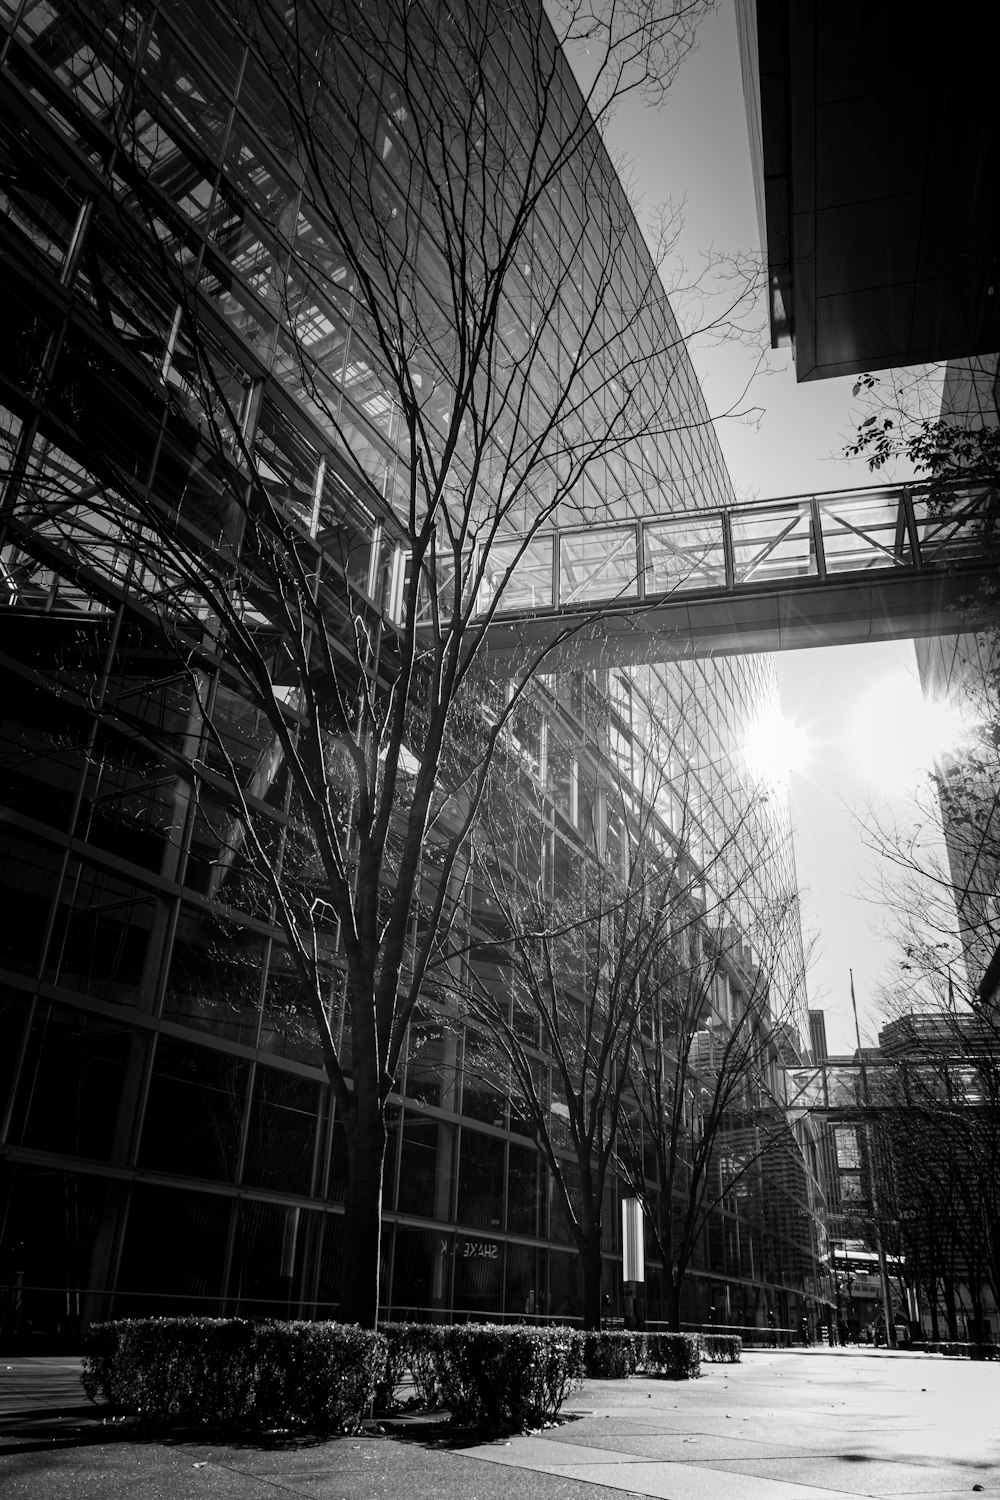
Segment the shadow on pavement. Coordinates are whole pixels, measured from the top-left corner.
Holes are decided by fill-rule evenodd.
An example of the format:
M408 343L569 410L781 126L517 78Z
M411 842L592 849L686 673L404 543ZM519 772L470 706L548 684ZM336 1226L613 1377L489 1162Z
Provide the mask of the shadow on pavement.
M288 1429L258 1430L231 1424L190 1423L184 1424L113 1415L102 1406L86 1403L74 1407L38 1408L0 1416L0 1457L108 1444L136 1444L224 1446L240 1450L277 1451L304 1449L342 1441L357 1434L318 1434ZM365 1421L361 1436L372 1438L385 1437L433 1451L458 1451L492 1442L501 1444L515 1433L453 1426L445 1414L431 1413L408 1417L388 1417ZM580 1418L570 1413L553 1426L562 1426Z

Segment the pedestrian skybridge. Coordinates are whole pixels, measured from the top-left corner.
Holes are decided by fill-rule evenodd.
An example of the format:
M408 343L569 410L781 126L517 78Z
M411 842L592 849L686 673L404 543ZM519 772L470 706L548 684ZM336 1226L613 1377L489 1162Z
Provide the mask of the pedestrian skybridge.
M500 606L486 633L489 655L523 654L561 637L545 666L637 665L674 658L758 652L954 633L981 623L989 609L982 585L996 573L994 546L998 491L979 484L930 493L915 485L832 492L592 527L560 529L494 544L481 601L483 610L500 589Z

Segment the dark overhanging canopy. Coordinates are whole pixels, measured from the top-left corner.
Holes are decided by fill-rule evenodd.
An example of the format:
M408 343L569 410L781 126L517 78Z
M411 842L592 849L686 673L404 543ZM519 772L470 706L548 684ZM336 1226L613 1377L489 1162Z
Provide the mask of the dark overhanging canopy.
M996 352L1000 347L1000 132L996 127L996 72L1000 38L1000 5L968 2L928 15L904 0L839 0L736 0L759 219L766 240L771 296L772 344L792 343L799 381Z

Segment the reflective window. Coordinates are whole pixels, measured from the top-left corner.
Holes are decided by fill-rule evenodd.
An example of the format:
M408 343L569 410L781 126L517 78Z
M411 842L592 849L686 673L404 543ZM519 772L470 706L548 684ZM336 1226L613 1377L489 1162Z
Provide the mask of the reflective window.
M249 1064L242 1058L188 1044L162 1034L158 1039L143 1126L138 1162L141 1166L193 1176L234 1180L245 1111Z
M58 1005L41 1005L30 1031L13 1123L12 1140L24 1146L97 1159L111 1158L126 1068L132 1055L138 1068L142 1043L124 1026Z
M226 1311L236 1316L289 1318L298 1315L298 1301L303 1292L303 1269L316 1237L318 1216L298 1207L244 1200L239 1203L233 1247L228 1292L231 1302Z
M207 1193L175 1190L138 1182L132 1188L112 1316L177 1316L179 1308L204 1316L218 1316L221 1311L222 1282L229 1225L236 1201ZM183 1247L197 1246L197 1253L184 1253Z
M458 1184L457 1214L458 1222L476 1227L502 1229L504 1212L505 1172L505 1143L503 1139L468 1129L462 1130Z
M455 1151L455 1127L435 1119L406 1110L403 1117L400 1165L400 1181L397 1206L399 1212L445 1221L451 1219L451 1198Z
M0 145L0 170L3 174L0 189L0 213L50 261L57 266L61 264L69 248L83 197L66 176L52 174L25 131L14 128Z
M460 1232L455 1235L454 1311L459 1314L496 1315L503 1311L504 1266L506 1246L502 1241Z
M316 1082L282 1069L258 1065L255 1072L248 1125L243 1180L249 1186L264 1187L295 1194L308 1194L312 1180L316 1140L319 1088Z

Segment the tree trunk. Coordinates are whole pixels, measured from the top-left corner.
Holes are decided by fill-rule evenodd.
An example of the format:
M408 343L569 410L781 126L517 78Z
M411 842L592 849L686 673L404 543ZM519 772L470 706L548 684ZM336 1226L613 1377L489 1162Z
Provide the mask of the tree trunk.
M970 1316L967 1320L967 1336L972 1343L982 1343L984 1339L984 1325L981 1272L970 1265L968 1281L970 1309Z
M345 1197L345 1215L339 1320L366 1328L376 1328L379 1304L380 1246L383 1176L386 1136L385 1119L376 1095L370 1098L366 1089L360 1098L356 1095L351 1120L345 1122L347 1141L348 1179Z
M943 1280L944 1297L949 1340L956 1342L958 1338L956 1305L953 1280L949 1273Z
M664 1294L663 1298L665 1319L671 1332L680 1332L680 1301L681 1279L679 1275L675 1276L665 1269L664 1274Z
M661 1201L658 1213L657 1232L658 1246L663 1264L663 1316L670 1332L680 1332L680 1296L683 1277L683 1272L675 1261L675 1254L679 1262L681 1252L674 1242L674 1224L669 1212L663 1208L672 1201L673 1181L661 1171Z
M601 1327L602 1309L602 1259L600 1225L590 1229L580 1250L580 1256L583 1274L583 1327L587 1330L599 1331Z

